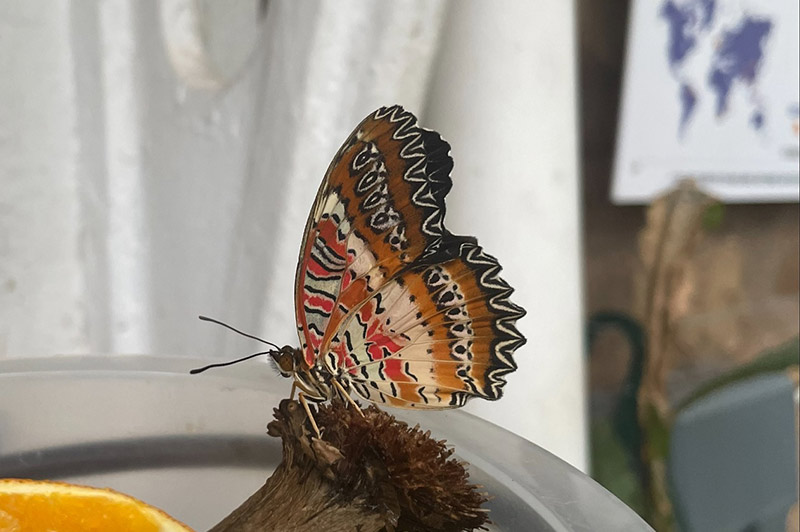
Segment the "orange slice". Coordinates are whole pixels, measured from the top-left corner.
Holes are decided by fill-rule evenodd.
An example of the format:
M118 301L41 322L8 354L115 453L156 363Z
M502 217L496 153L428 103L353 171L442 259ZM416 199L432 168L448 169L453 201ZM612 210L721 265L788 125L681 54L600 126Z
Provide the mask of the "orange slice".
M88 487L57 482L14 479L0 479L0 532L22 532L47 531L70 532L84 531L191 532L191 529L157 509L129 496L107 489Z

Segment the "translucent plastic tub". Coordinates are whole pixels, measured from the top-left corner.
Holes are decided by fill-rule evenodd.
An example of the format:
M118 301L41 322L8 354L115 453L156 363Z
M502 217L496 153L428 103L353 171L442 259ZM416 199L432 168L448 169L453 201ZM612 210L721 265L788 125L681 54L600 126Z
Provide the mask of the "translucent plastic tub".
M0 477L46 478L115 488L159 507L198 530L210 528L259 488L281 460L280 441L266 435L266 425L272 418L272 410L289 392L289 381L276 376L266 364L254 362L191 377L187 370L209 363L204 359L138 356L63 356L0 361ZM471 464L470 477L494 497L488 504L494 530L513 531L553 530L630 531L651 530L633 511L588 477L537 446L479 418L460 411L438 412L409 412L392 408L389 412L412 424L418 423L455 447L457 455Z

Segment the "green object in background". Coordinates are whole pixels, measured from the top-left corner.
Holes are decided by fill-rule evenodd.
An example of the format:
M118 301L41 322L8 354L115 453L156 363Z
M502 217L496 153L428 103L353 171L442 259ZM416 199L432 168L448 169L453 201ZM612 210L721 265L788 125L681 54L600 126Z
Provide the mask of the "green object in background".
M620 442L611 422L607 420L602 420L593 424L591 428L591 451L592 477L603 486L641 516L646 516L646 507L641 484L638 476L631 465L630 453Z
M724 220L725 208L723 203L714 203L707 208L703 214L702 226L707 231L712 231L720 227Z
M800 364L800 336L795 338L783 344L768 351L749 363L736 368L723 375L706 382L693 392L676 406L675 411L679 412L698 400L717 390L739 381L763 374L784 371L794 365Z
M591 346L598 333L605 329L615 329L620 331L628 341L631 353L628 371L615 408L611 418L602 420L593 424L591 430L591 451L592 477L640 515L647 519L649 513L644 495L644 473L645 469L641 456L643 440L642 430L638 421L638 403L637 394L641 382L645 358L645 338L643 329L637 321L624 313L614 312L600 312L592 315L588 321L587 328L588 338L587 345Z

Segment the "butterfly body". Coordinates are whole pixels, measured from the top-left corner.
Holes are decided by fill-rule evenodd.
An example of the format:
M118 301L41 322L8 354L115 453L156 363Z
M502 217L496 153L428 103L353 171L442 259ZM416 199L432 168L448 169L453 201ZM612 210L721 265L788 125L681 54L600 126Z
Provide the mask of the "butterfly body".
M288 345L278 350L269 351L278 370L284 377L293 379L296 387L307 397L316 401L326 401L332 399L334 387L332 381L335 377L321 361L309 366L306 362L301 350Z
M407 408L454 408L475 396L490 400L501 397L504 375L517 369L511 354L526 342L514 324L525 311L508 300L513 289L499 277L500 264L480 248L475 238L453 235L444 226L444 199L451 187L449 145L435 132L418 127L415 116L398 106L379 109L362 121L336 154L323 180L307 222L296 273L295 292L296 319L301 345L299 349L287 347L272 355L283 375L293 377L299 388L312 398L326 401L345 390L353 390L369 401Z

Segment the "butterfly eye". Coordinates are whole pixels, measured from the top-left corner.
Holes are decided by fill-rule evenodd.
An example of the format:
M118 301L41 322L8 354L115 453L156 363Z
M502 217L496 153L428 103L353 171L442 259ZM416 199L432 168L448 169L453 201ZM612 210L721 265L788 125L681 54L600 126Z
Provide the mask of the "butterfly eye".
M270 354L273 359L278 370L285 377L290 377L294 372L294 363L292 354L284 349L285 350L271 352Z

